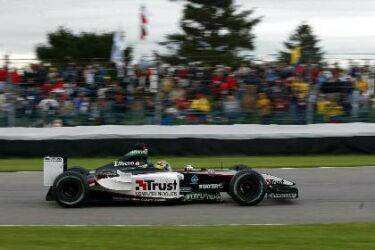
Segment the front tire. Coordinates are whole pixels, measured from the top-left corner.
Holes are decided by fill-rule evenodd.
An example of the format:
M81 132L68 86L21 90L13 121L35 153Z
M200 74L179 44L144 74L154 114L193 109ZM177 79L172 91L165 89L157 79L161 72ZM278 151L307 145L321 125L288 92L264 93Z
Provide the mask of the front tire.
M265 196L266 192L266 184L264 179L262 175L257 172L253 170L243 170L234 175L231 180L229 184L229 194L233 199L235 201L239 204L245 206L253 206L257 204L263 200Z
M52 187L52 192L55 199L61 206L69 208L78 207L84 205L88 198L89 189L86 177L79 173L74 171L68 171L61 174L56 178Z
M230 168L237 171L249 170L252 168L246 165L240 164L237 165L235 165Z

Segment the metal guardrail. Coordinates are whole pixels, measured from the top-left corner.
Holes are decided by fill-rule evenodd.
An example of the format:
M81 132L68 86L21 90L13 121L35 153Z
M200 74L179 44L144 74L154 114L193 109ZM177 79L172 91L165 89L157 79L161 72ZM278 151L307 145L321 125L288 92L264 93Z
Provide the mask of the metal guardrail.
M104 112L100 114L93 113L60 114L53 112L40 112L28 115L23 113L13 112L0 112L0 127L50 127L73 126L119 125L152 125L157 124L157 116L156 112L147 112L143 110L130 110L123 112ZM161 125L181 125L204 124L222 125L233 124L269 124L292 125L300 125L307 124L306 112L297 112L292 109L285 111L275 111L265 115L260 114L258 110L247 112L226 113L217 111L209 112L184 111L173 114L167 113L162 113ZM336 123L359 122L375 122L375 109L368 109L360 112L358 116L354 117L350 114L341 114L323 115L316 112L312 115L312 123Z

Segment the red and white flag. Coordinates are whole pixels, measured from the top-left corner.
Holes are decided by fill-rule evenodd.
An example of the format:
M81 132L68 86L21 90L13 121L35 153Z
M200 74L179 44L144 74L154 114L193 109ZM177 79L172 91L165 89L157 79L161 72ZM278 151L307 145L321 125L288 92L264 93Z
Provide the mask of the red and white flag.
M140 9L140 27L141 29L140 34L140 38L141 40L145 40L148 34L147 30L148 18L147 20L146 10L146 6L142 5Z

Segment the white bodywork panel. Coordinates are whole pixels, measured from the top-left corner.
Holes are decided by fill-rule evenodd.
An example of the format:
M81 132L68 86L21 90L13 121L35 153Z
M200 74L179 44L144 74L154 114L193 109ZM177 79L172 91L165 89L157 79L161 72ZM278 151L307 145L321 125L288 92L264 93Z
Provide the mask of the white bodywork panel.
M262 173L263 178L264 178L267 185L283 185L292 186L296 184L292 182L287 180L280 177L275 176L268 174Z
M59 175L64 172L64 158L62 157L44 157L43 160L43 168L44 182L44 186L52 186L54 181L58 175Z
M133 175L130 173L124 173L117 169L117 174L120 176L100 179L96 181L99 185L109 190L126 195L139 197L146 198L169 199L177 199L183 197L180 194L180 180L183 180L184 176L180 173L174 172L164 172L152 173Z

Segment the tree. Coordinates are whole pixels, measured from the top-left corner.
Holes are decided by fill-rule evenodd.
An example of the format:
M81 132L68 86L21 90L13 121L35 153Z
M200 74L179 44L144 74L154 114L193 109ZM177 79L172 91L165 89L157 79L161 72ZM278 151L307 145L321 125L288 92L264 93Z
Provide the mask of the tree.
M238 63L244 58L240 54L254 49L254 37L252 30L256 24L260 22L261 18L251 18L253 10L238 11L239 6L235 5L233 0L222 0L218 1L208 0L176 0L186 2L180 24L182 32L173 34L167 35L166 40L160 43L168 49L169 53L161 56L162 60L172 64L184 63L198 61L211 65L218 64L222 64L233 65Z
M290 36L288 41L284 42L285 50L279 52L279 61L286 64L290 64L292 50L299 47L301 51L300 63L307 64L316 64L321 62L323 57L324 53L318 45L320 40L314 35L312 27L306 23L302 23L302 24L298 26L294 32Z
M90 32L82 32L78 34L74 34L71 30L60 26L55 32L51 32L47 34L48 40L48 45L41 45L37 46L36 53L39 60L52 63L66 60L78 62L86 62L91 59L102 59L109 60L111 51L114 32L98 34ZM130 62L132 58L132 47L127 47L124 52L125 61Z

